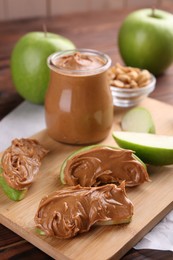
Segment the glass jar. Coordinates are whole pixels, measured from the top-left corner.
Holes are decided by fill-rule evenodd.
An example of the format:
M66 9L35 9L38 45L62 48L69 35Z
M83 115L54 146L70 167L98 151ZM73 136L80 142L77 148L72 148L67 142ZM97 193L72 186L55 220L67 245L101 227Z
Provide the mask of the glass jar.
M91 144L96 143L104 139L108 134L111 128L113 119L113 103L110 88L108 85L107 71L111 64L111 59L103 53L93 50L79 49L77 50L64 51L55 53L49 56L48 61L48 65L50 69L50 80L45 100L45 115L48 134L57 141L70 144Z

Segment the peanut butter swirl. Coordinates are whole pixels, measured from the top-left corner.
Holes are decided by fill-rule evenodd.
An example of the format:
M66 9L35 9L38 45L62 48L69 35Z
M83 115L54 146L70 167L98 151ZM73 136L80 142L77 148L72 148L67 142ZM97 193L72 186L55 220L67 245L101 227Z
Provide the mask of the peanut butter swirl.
M67 161L66 165L64 169L64 180L66 184L71 185L75 185L79 184L82 186L98 186L99 184L110 183L119 183L125 179L126 186L135 186L140 184L146 181L149 181L149 177L145 167L140 161L135 158L131 150L115 149L108 147L99 147L90 148L90 150L79 153Z
M46 155L48 151L39 144L36 140L31 139L27 139L21 138L23 139L14 139L12 142L11 146L4 152L1 163L3 170L3 176L10 187L11 187L17 190L21 190L25 189L30 186L33 181L34 177L38 172L41 164L41 159Z
M67 55L59 58L56 62L56 66L60 68L71 70L90 70L98 68L104 65L104 61L97 56L93 55L85 54L78 52L77 52L72 55Z
M123 182L118 188L115 184L110 184L103 186L90 188L77 186L64 189L55 192L43 198L40 203L38 210L35 216L36 227L43 231L46 235L50 236L54 236L58 238L70 238L75 236L80 233L87 232L93 224L115 224L126 223L130 222L131 218L133 214L133 205L131 201L127 198L124 188Z

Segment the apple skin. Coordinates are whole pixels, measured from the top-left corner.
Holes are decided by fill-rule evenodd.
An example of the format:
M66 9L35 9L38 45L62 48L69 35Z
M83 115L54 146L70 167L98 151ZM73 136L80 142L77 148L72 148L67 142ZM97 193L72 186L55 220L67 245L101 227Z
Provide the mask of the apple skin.
M47 65L47 59L49 55L53 53L58 51L70 49L74 49L75 45L69 40L59 35L52 33L35 32L28 33L18 40L12 52L11 59L11 69L12 79L16 89L19 94L25 99L33 103L38 104L43 104L49 80L49 69Z
M147 69L156 76L160 74L166 70L171 64L173 60L173 15L167 12L156 9L142 9L129 14L123 22L119 30L118 37L118 46L123 60L127 66L138 67L142 69ZM154 15L151 14L154 12Z

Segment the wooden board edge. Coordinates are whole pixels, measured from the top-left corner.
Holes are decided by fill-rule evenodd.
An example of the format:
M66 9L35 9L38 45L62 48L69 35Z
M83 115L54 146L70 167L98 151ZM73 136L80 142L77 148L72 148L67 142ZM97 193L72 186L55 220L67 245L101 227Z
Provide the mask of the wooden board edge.
M7 227L12 231L20 236L27 241L51 257L55 259L67 260L71 260L73 259L66 257L68 256L62 255L59 251L58 254L51 245L48 246L46 242L38 236L36 234L28 232L25 229L25 232L22 232L22 229L17 224L12 222L1 214L0 215L0 223L6 227ZM116 258L116 260L120 259L134 246L150 231L173 209L173 201L165 208L154 218L140 231L119 250L114 255L110 256L110 260ZM51 253L54 251L56 253Z
M113 259L115 258L117 260L121 259L129 250L133 247L148 233L166 216L172 209L173 211L173 201L166 207L154 218L140 231L130 240L118 251L112 256L110 257Z
M10 219L7 218L0 214L0 224L4 225L4 226L12 231L39 249L51 257L55 259L57 258L63 260L72 260L59 252L57 254L57 250L53 255L52 252L56 250L49 244L49 245L38 235L34 234L34 231L28 232L26 229L23 233L21 227L15 223L11 222Z

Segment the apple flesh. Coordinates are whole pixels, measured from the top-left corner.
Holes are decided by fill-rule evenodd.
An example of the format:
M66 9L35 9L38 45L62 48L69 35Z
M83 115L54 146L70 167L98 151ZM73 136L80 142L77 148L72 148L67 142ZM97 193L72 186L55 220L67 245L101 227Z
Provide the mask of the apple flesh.
M127 66L138 67L142 69L146 69L155 75L161 74L163 72L169 67L173 60L173 15L167 12L156 9L142 9L129 14L123 22L120 28L118 35L118 44L121 56Z
M171 136L161 135L157 135L149 133L131 132L126 132L114 131L112 135L117 144L122 148L126 149L130 149L134 151L136 154L144 163L154 165L168 165L173 164L173 137Z
M49 78L49 69L47 66L47 59L49 55L53 53L58 51L70 49L74 49L75 45L68 39L56 34L51 33L37 32L28 33L19 39L12 52L11 59L11 72L13 81L16 89L19 94L25 99L33 103L40 104L44 103L45 94L48 86Z
M122 118L121 125L123 131L136 132L151 133L155 133L155 125L152 117L150 113L146 108L142 107L136 107L131 109L127 112L126 112Z

